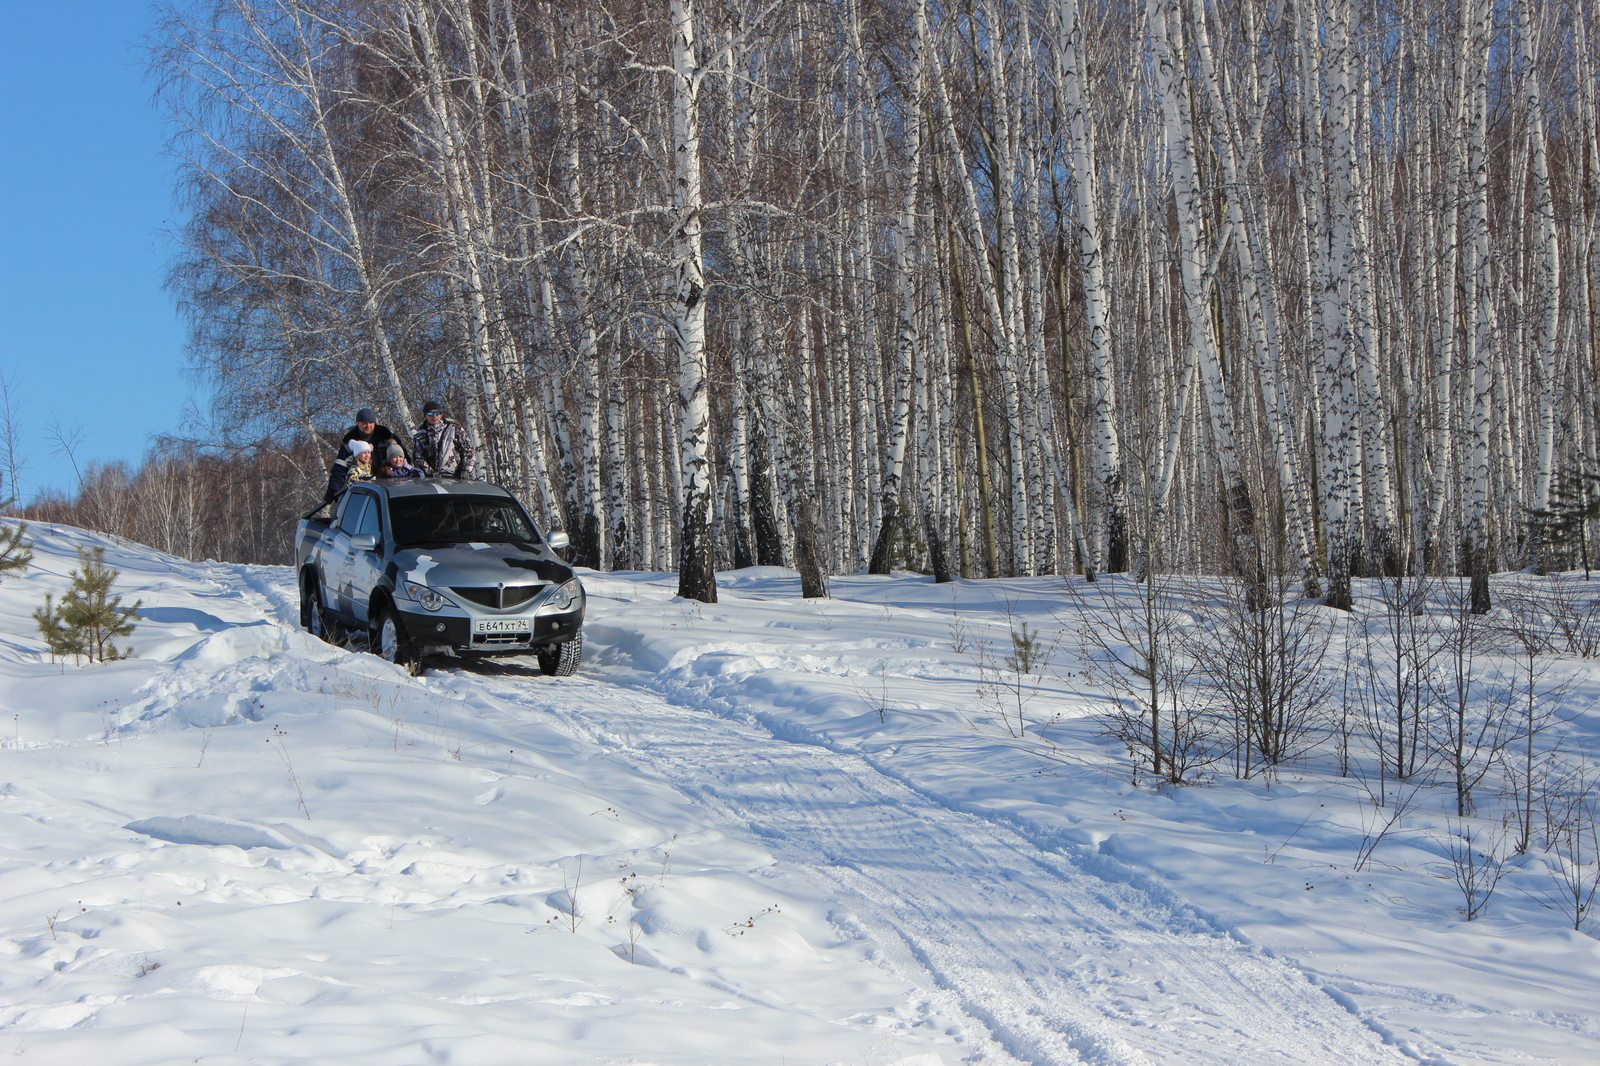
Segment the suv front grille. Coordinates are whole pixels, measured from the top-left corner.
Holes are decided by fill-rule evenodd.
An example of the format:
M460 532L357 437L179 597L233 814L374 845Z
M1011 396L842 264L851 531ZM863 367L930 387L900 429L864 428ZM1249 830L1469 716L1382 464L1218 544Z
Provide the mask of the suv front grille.
M498 609L516 607L530 600L546 586L540 585L524 585L501 588L495 587L449 587L453 593L481 606Z

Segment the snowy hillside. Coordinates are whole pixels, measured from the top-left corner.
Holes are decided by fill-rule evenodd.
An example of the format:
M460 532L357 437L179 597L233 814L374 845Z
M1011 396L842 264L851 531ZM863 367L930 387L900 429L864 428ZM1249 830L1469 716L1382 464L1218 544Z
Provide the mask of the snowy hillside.
M24 1063L659 1064L1229 1064L1600 1062L1600 945L1547 905L1540 859L1519 861L1479 921L1464 922L1441 840L1450 809L1428 792L1355 869L1383 817L1357 784L1313 763L1269 781L1221 776L1189 788L1130 787L1127 755L1089 717L1109 702L1082 677L1054 578L937 586L920 577L835 579L831 601L801 601L793 573L763 568L723 575L721 604L679 601L671 575L589 574L589 645L578 678L550 679L515 664L461 670L436 664L416 680L368 655L320 644L295 627L294 585L287 569L186 562L66 528L33 528L35 566L0 583L0 1052ZM30 616L47 591L62 591L78 544L104 544L124 598L145 604L129 660L83 667L48 661ZM1593 742L1600 681L1568 662L1558 724L1564 744ZM1021 621L1044 633L1046 668L1020 697L1000 666Z

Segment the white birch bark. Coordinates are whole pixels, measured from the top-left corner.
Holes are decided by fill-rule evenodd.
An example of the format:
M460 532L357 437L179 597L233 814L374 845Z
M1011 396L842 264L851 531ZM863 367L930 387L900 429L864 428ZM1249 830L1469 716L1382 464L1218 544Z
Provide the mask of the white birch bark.
M1148 15L1169 171L1178 223L1178 256L1189 329L1188 344L1193 350L1204 405L1223 483L1231 545L1231 564L1238 575L1256 584L1262 563L1256 542L1254 507L1238 454L1227 384L1222 372L1213 322L1210 296L1215 265L1200 228L1199 191L1195 169L1192 119L1176 77L1175 46L1181 44L1181 28L1176 0L1149 0ZM1226 229L1219 236L1218 254L1228 237Z
M601 397L599 331L594 312L594 277L587 242L579 235L567 244L567 256L572 268L570 280L572 324L576 351L573 379L578 407L578 460L580 513L576 517L581 526L573 538L579 563L601 570L608 553L608 524L603 517L605 513L601 457ZM564 133L560 162L568 210L575 219L586 215L578 123L574 107L577 90L576 59L570 54L563 56L557 99Z
M1006 42L1010 37L994 0L984 0L984 20L991 45L985 49L991 86L995 97L993 112L995 128L989 141L1000 270L999 287L996 294L1000 315L998 326L1006 341L996 354L1006 416L1011 510L1010 540L1013 572L1021 576L1035 572L1032 531L1028 519L1035 498L1030 494L1031 455L1037 450L1036 423L1024 410L1021 374L1026 352L1024 329L1019 230L1015 202L1017 178L1017 138L1016 94L1012 89Z
M1244 75L1245 112L1242 130L1231 120L1209 35L1204 0L1192 0L1191 19L1202 84L1206 90L1213 121L1225 123L1219 139L1219 160L1227 193L1226 204L1227 220L1234 234L1232 248L1238 263L1240 292L1244 305L1243 314L1266 410L1265 427L1285 511L1292 564L1311 582L1313 566L1305 496L1281 395L1283 388L1280 337L1266 246L1259 232L1259 212L1250 210L1252 182L1240 157L1240 141L1244 146L1244 161L1261 160L1260 131L1266 115L1259 101L1251 6L1243 5L1248 58Z
M490 323L492 318L488 305L489 284L485 275L478 240L486 228L472 217L473 196L465 171L466 150L454 107L444 87L446 78L437 42L434 13L420 0L406 0L403 27L407 39L421 46L420 65L424 90L422 97L429 124L418 130L436 146L439 189L446 208L448 229L459 274L460 297L468 324L469 347L477 374L478 392L487 408L488 421L497 426L501 423L499 390L495 370L496 356Z
M672 132L673 252L674 297L670 330L677 372L681 487L681 531L679 549L679 596L708 603L718 601L712 554L712 502L708 365L705 347L705 282L703 263L701 159L699 103L703 74L696 57L694 0L669 0L672 39L673 93Z
M1122 469L1116 378L1110 331L1109 297L1100 234L1098 183L1085 36L1079 0L1061 0L1058 45L1059 76L1066 113L1071 181L1085 311L1084 329L1094 415L1094 462L1101 495L1093 537L1095 559L1113 573L1127 567L1127 506Z
M1014 514L1026 514L1026 487L1022 441L1019 432L1022 422L1015 369L1019 360L1017 340L1001 298L1003 282L996 277L987 254L982 254L988 245L977 194L973 185L965 149L955 126L955 114L938 51L926 43L923 50L929 65L930 86L934 90L940 127L951 162L947 173L961 197L957 214L966 239L977 254L973 257L978 268L974 282L997 333L998 359L1009 426L1007 432L1012 467L1010 487ZM925 0L919 0L916 16L919 37L927 41L931 33L927 21ZM1013 522L1013 553L1027 550L1018 540L1018 528ZM1021 571L1029 564L1026 557L1013 559L1013 567ZM1001 205L1010 205L1009 197L1001 195ZM1011 277L1003 262L1001 277ZM1008 135L1003 133L995 142L1005 140ZM1001 233L1002 247L1007 238Z
M894 407L889 429L888 446L880 498L882 514L869 565L869 573L888 574L892 565L894 544L901 519L901 483L910 428L912 369L918 358L918 338L915 276L915 249L922 149L922 41L920 37L911 41L912 54L906 76L907 93L904 115L906 150L901 208L894 229L895 274L894 279L895 316Z
M1539 29L1530 16L1528 0L1521 0L1515 5L1523 87L1523 104L1526 111L1534 197L1533 211L1536 221L1536 298L1532 310L1536 325L1536 348L1539 373L1539 398L1533 509L1541 512L1549 507L1555 460L1557 336L1561 313L1561 257L1554 208L1546 142L1544 108L1537 65Z
M1453 478L1458 462L1464 461L1457 448L1457 379L1462 353L1457 274L1463 259L1462 232L1471 227L1463 219L1462 204L1467 201L1467 129L1472 65L1469 61L1470 20L1462 17L1454 60L1443 210L1442 259L1433 282L1439 297L1440 310L1435 322L1435 349L1439 355L1434 372L1435 423L1434 466L1430 499L1429 538L1446 567L1454 561L1454 547L1445 520L1450 500L1460 498L1459 480Z
M1389 574L1397 572L1399 546L1395 541L1394 497L1389 442L1390 408L1379 382L1380 347L1376 291L1377 284L1374 248L1369 220L1374 217L1376 174L1369 179L1364 173L1358 143L1366 143L1367 137L1356 137L1356 116L1368 110L1362 103L1366 92L1350 91L1350 188L1352 216L1351 336L1359 398L1357 410L1360 426L1363 516L1371 533L1370 546ZM1356 30L1347 6L1339 14L1345 21L1347 64L1354 67L1359 59L1348 45L1348 35Z
M635 567L635 534L629 523L628 489L630 464L626 452L626 442L629 435L628 406L623 383L620 345L612 344L608 357L608 386L606 406L606 426L607 456L610 476L606 506L609 557L605 564L610 570L629 570Z
M1348 39L1348 2L1338 0L1322 23L1303 22L1299 28L1303 70L1315 70L1326 95L1327 166L1320 213L1325 227L1312 235L1322 250L1317 311L1320 338L1322 478L1322 510L1328 558L1328 605L1347 610L1351 607L1350 576L1359 546L1360 526L1356 495L1359 485L1359 434L1351 316L1354 231L1352 216L1353 108L1349 78ZM1324 110L1313 89L1308 88L1307 113L1314 130Z
M1494 381L1491 359L1494 341L1493 278L1488 212L1489 162L1487 150L1488 103L1488 74L1492 11L1490 0L1462 0L1462 15L1468 35L1468 104L1470 117L1467 127L1469 202L1465 240L1466 256L1465 289L1468 297L1466 358L1471 402L1464 462L1464 529L1471 582L1470 607L1473 613L1486 613L1490 609L1488 532L1490 427Z
M1042 573L1062 573L1061 557L1084 550L1079 541L1075 499L1071 524L1064 530L1062 499L1073 499L1071 472L1060 456L1052 387L1046 355L1043 214L1040 171L1043 162L1040 90L1030 11L1024 7L1017 16L1018 72L1016 151L1021 177L1023 217L1020 221L1019 327L1025 353L1021 398L1032 441L1027 453L1034 484L1043 491L1029 491L1028 520L1034 571Z
M525 312L530 322L529 349L517 360L519 393L518 416L532 484L524 489L536 488L546 516L561 514L561 496L551 479L545 436L536 415L535 397L544 395L537 385L537 376L543 372L534 354L547 351L551 342L545 301L549 298L548 280L541 260L535 260L534 249L542 219L538 198L530 193L525 172L511 184L510 195L515 223L512 227ZM525 166L534 156L526 64L515 8L511 0L499 0L499 18L504 21L502 32L493 16L490 20L491 31L503 33L503 47L498 38L494 45L502 54L501 67L509 67L500 97L502 120L515 136L514 144Z

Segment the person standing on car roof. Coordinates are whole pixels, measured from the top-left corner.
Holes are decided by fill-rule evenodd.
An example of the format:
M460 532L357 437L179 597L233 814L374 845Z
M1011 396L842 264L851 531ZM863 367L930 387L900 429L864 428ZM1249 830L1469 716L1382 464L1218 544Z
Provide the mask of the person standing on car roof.
M465 479L473 477L475 468L475 449L464 426L447 417L441 403L430 401L424 405L424 423L413 436L411 455L428 475Z
M339 450L331 467L328 489L323 503L336 499L348 481L350 461L353 455L352 444L357 441L364 443L378 455L382 455L381 449L398 442L398 438L390 428L378 423L376 413L370 408L362 408L356 413L355 424L343 436Z
M401 438L388 427L378 423L374 409L364 407L356 413L355 423L342 437L341 448L355 440L361 440L372 446L375 451L383 448L392 443L399 443Z

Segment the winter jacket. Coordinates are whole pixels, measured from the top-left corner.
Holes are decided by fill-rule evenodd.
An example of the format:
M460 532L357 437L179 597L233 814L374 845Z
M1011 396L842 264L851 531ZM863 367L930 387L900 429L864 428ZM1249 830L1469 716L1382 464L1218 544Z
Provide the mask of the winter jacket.
M370 466L364 469L358 474L349 462L349 455L336 460L331 467L328 485L323 502L329 502L338 498L351 480L371 480L372 474Z
M370 435L361 433L358 427L352 426L343 436L339 450L330 469L330 474L324 502L335 500L346 486L349 479L349 465L352 455L349 445L353 440L361 440L373 445L375 455L392 443L399 443L398 437L388 427L378 424Z
M379 478L387 478L396 480L411 479L423 479L425 475L424 471L416 466L407 463L398 468L393 468L386 465L379 468L375 476Z
M436 425L423 424L415 433L410 454L429 475L462 478L472 478L475 468L475 450L468 434L462 425L446 417Z

